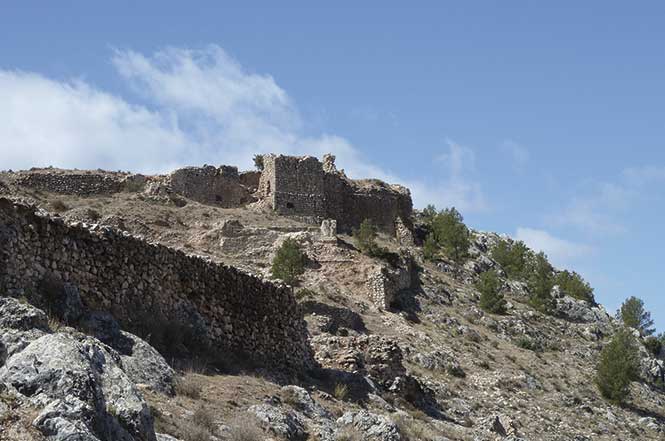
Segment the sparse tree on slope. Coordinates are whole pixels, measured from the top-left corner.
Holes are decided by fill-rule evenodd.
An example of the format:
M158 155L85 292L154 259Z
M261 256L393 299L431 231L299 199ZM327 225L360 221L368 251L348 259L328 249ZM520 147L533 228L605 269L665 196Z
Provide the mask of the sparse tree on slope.
M578 273L565 270L557 274L555 278L555 284L559 285L563 292L570 296L579 300L583 300L590 303L595 304L595 301L593 293L593 289Z
M647 336L651 335L656 331L653 327L654 323L649 312L645 310L643 301L636 297L632 296L625 301L617 313L617 318L623 322L625 326L633 328L638 330L642 336Z
M531 273L528 281L528 285L530 293L529 303L536 309L545 313L551 313L555 305L551 293L554 284L553 269L546 256L542 251L535 256Z
M353 234L357 247L362 253L372 257L378 257L381 253L382 250L376 242L377 236L377 229L370 219L365 219L357 230L354 230L354 234Z
M288 238L284 242L278 249L272 263L271 273L272 277L280 279L288 284L292 285L298 280L298 276L304 273L304 269L306 261L306 256L301 250L299 245L294 239Z
M494 269L481 274L479 281L476 283L476 287L480 293L480 307L487 312L498 314L505 314L506 310L506 301L500 291L502 286L502 283Z
M511 243L506 240L500 240L493 248L491 254L494 260L499 263L509 277L515 279L524 279L528 274L529 266L529 262L532 257L533 253L522 241L518 241Z
M466 256L470 243L470 234L468 229L464 223L462 215L453 207L442 211L435 216L431 223L432 233L436 241L453 260L457 263L461 263Z
M633 336L627 329L623 329L616 333L610 342L603 348L597 368L595 381L597 386L603 397L614 403L623 403L628 396L630 382L638 379L639 355L637 344Z

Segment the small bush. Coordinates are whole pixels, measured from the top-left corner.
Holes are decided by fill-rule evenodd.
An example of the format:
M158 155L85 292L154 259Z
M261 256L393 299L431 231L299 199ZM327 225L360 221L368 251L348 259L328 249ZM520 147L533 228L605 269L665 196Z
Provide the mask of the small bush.
M630 331L623 329L614 335L612 339L602 350L596 372L595 382L602 396L613 403L622 403L628 398L630 382L638 379L638 366L639 354L635 340Z
M178 379L175 384L175 390L177 395L182 395L190 398L196 400L200 399L202 390L199 384L191 377L191 376L187 375L179 378Z
M99 221L101 218L101 214L97 211L95 209L89 208L86 212L87 218L94 222L95 222Z
M255 166L257 170L262 171L264 170L264 159L263 155L258 154L254 155L253 160Z
M644 304L642 300L636 297L632 296L625 301L617 313L617 318L623 322L625 326L636 329L639 331L642 336L647 336L652 335L656 330L653 328L654 322L651 318L651 314L644 308Z
M479 281L476 284L476 288L480 293L480 307L485 311L496 314L506 314L506 301L503 295L500 291L502 287L502 283L494 269L481 274Z
M370 219L365 219L358 229L354 230L353 234L356 246L362 253L372 257L379 257L384 250L381 249L376 242L377 236L377 229Z
M286 283L292 285L298 281L298 276L304 273L305 270L306 256L301 250L299 245L294 239L288 238L284 242L278 249L272 263L271 273L273 278L277 278L282 280Z
M64 202L61 200L55 200L50 203L50 205L51 209L57 213L64 212L69 210L69 206Z
M414 418L410 418L402 414L395 416L394 421L402 440L407 441L429 441L434 439L433 435L424 423Z
M263 441L265 437L263 432L260 428L259 422L254 418L249 415L238 415L228 424L229 428L227 441Z
M217 430L217 426L215 416L212 410L204 406L199 406L195 411L192 417L193 421L200 427L202 427L207 430L213 435Z
M566 270L558 273L555 278L555 284L559 286L564 293L579 300L583 300L592 304L595 304L595 300L592 287L578 274L575 272L571 272Z
M333 394L337 400L343 401L348 397L349 391L348 386L345 384L341 383L337 383L335 386L333 393Z
M315 291L307 288L303 288L295 292L295 294L296 300L300 301L311 298L315 298L317 294Z
M515 345L523 349L528 350L535 352L542 352L543 348L542 344L538 341L525 336L522 336L515 341Z

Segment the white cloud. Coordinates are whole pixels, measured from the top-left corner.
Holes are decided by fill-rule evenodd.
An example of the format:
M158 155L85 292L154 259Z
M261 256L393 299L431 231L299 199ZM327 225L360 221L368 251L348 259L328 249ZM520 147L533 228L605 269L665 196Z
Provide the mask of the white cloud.
M135 167L154 170L170 166L186 156L187 152L197 147L179 128L177 123L161 114L149 111L144 107L132 105L119 98L99 91L80 81L57 82L36 74L20 72L0 71L0 148L3 168L25 168L33 166L56 165L81 168L102 166L111 169Z
M481 188L469 175L473 172L474 151L449 141L445 157L445 173L431 182L420 179L405 180L377 166L347 140L334 134L307 135L304 130L304 121L293 101L271 76L249 72L221 48L213 45L201 50L169 48L148 56L132 51L114 50L113 64L132 89L148 104L142 105L132 104L125 98L109 94L79 80L60 82L32 73L0 70L0 150L3 168L22 168L51 165L64 167L122 169L143 172L162 172L182 165L211 164L232 164L244 168L252 168L252 156L256 153L310 154L320 156L329 152L337 155L337 163L352 177L373 177L411 187L416 207L435 202L439 206L455 205L464 212L486 208L486 203Z
M544 230L522 227L518 227L515 238L524 242L531 248L537 251L542 251L546 253L550 260L556 267L563 268L568 267L572 262L581 257L587 256L593 252L593 248L589 245L576 243L556 237Z

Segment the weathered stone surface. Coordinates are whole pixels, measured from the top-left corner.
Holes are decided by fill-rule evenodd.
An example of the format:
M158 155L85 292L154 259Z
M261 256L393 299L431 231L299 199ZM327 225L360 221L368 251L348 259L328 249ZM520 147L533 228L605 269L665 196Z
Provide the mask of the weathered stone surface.
M130 379L137 385L145 385L156 391L169 395L174 395L175 372L168 364L161 354L143 340L127 332L122 332L122 336L131 342L131 352L126 355L122 353L120 355L122 368Z
M363 434L363 439L370 441L400 441L402 438L395 423L386 417L381 415L374 414L364 410L358 412L352 411L347 412L337 420L338 427L352 427Z
M86 308L91 310L108 311L127 329L161 319L191 327L196 324L197 337L222 349L242 351L252 356L256 362L287 371L298 370L308 366L312 359L306 332L306 326L290 288L276 285L235 269L159 245L152 244L110 228L84 225L69 225L57 218L51 218L29 206L0 197L0 290L17 297L29 292L39 292L37 286L47 277L61 280L63 284L76 287Z
M202 167L187 167L173 171L168 177L167 181L172 191L187 198L204 203L216 205L226 208L239 207L252 201L249 188L242 183L236 167L226 166L215 167L207 165Z
M9 384L38 407L42 408L34 423L49 439L62 441L74 439L90 440L147 441L156 440L149 410L138 391L121 368L119 356L95 339L81 335L56 333L45 335L31 343L25 349L9 358L4 367L0 368L0 382Z
M381 229L391 234L395 234L397 218L401 218L405 223L410 219L412 204L409 189L396 185L389 185L377 180L351 180L335 168L333 155L326 155L322 164L315 157L307 156L303 157L264 155L264 166L259 185L259 196L266 199L273 210L280 214L313 219L318 223L325 218L336 219L339 231L349 232L366 219L370 219Z
M308 435L304 423L297 413L288 410L271 404L262 404L249 407L248 412L252 413L263 426L272 433L290 441L303 441L307 439Z

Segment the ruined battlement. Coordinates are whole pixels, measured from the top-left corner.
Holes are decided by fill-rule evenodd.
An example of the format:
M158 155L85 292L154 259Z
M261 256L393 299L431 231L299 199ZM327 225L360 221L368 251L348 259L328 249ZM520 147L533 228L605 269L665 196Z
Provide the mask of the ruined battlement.
M302 157L278 155L264 155L264 168L261 175L258 193L259 197L268 201L271 208L279 214L303 217L311 217L317 222L325 218L336 219L340 231L348 232L361 224L364 219L370 219L381 229L391 234L396 232L397 225L400 221L408 224L412 209L412 200L408 189L398 185L391 185L375 179L359 180L352 180L336 169L333 155L326 155L321 163L317 158L309 156Z
M401 228L409 229L412 209L412 202L409 190L403 186L388 184L376 179L352 180L336 169L334 155L325 155L321 161L311 156L288 156L271 154L263 156L263 171L238 172L237 167L223 165L218 167L207 165L200 167L183 167L166 175L150 176L118 172L65 170L49 168L1 174L11 185L63 194L86 196L115 193L124 191L143 192L153 195L176 195L202 203L227 208L238 208L257 202L281 215L291 216L318 224L324 219L335 219L340 232L350 232L366 219L370 219L382 231L394 235ZM7 192L2 187L0 179L0 191Z
M42 280L55 279L77 291L88 310L110 312L124 327L133 328L137 321L160 318L187 326L193 326L216 348L246 354L257 362L294 373L312 364L305 324L290 287L274 284L231 267L223 265L161 245L153 244L111 228L67 223L35 208L7 198L0 198L0 291L15 297L38 293Z

